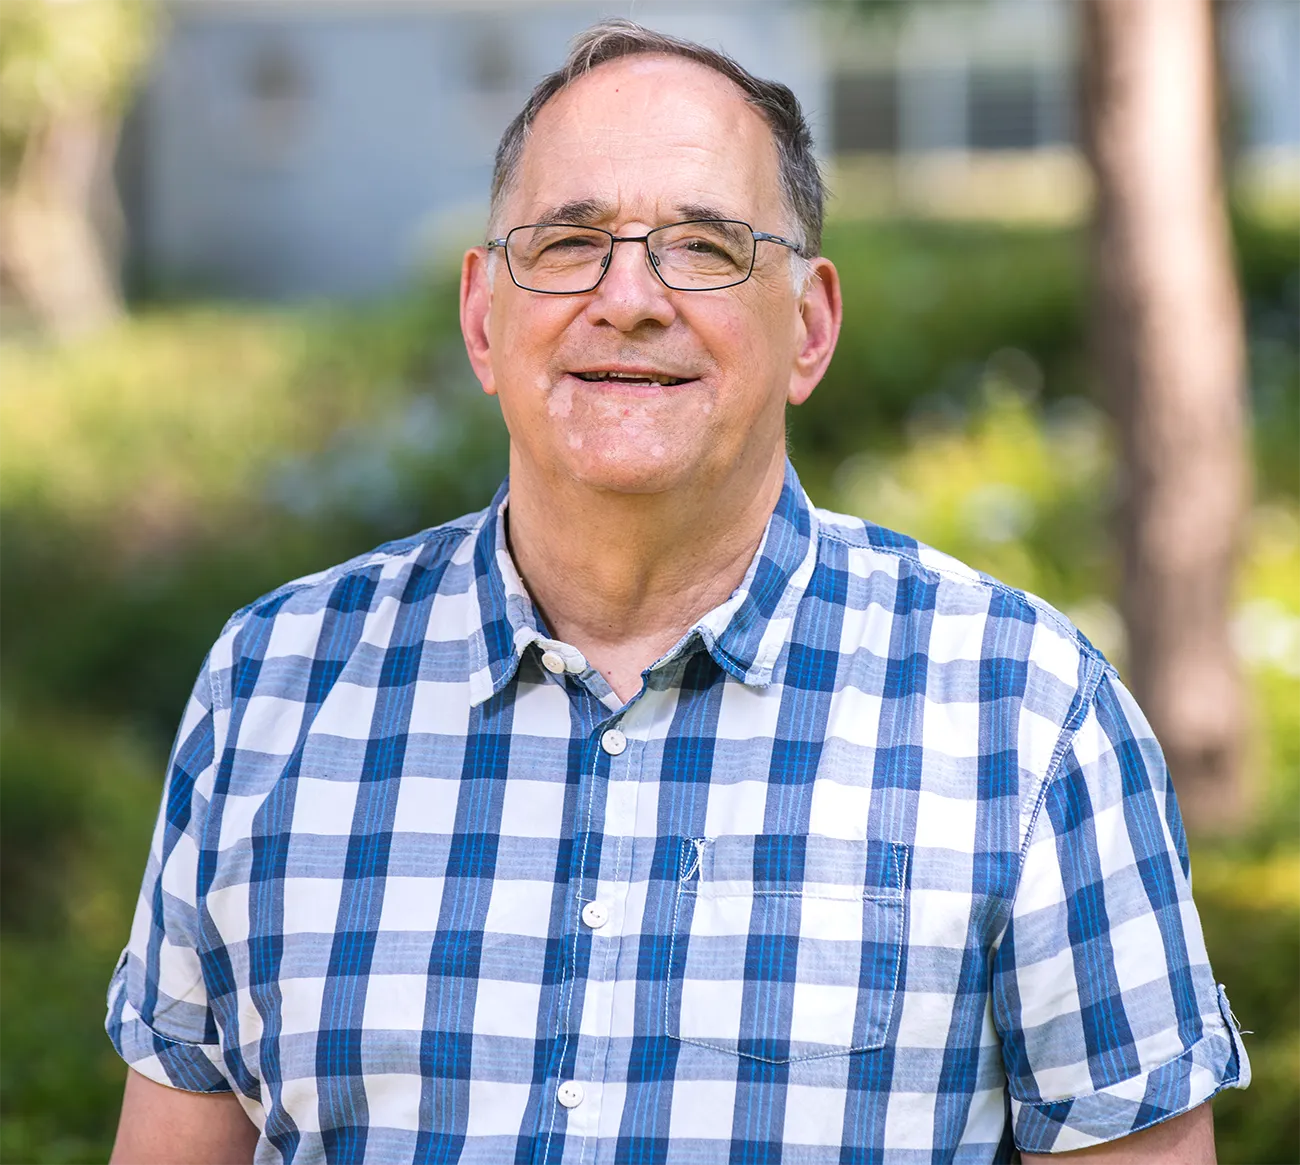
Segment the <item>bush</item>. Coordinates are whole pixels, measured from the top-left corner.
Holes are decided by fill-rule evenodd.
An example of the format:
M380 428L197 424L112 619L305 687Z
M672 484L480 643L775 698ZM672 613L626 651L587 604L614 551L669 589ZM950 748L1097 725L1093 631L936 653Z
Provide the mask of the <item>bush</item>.
M0 959L6 1005L4 1053L0 1074L0 1160L8 1162L103 1161L107 1157L123 1082L123 1068L102 1030L105 987L128 932L158 802L160 757L113 722L66 714L40 715L7 707L0 714L4 780L0 788L1 858L4 892L0 907L4 936Z
M76 347L6 351L7 389L0 403L0 519L4 525L4 606L0 626L11 697L127 715L159 742L169 738L199 662L230 612L285 581L484 504L505 470L505 444L495 406L479 392L458 349L454 298L439 288L366 313L195 308L150 313Z

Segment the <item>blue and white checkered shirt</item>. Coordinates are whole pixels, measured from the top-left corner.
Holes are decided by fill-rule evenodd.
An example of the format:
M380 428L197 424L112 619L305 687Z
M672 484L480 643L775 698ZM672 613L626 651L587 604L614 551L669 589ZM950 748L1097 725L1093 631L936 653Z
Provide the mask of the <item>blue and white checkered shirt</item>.
M133 931L110 988L108 1029L123 1058L146 1077L187 1090L233 1091L262 1132L257 1161L494 1162L983 1162L1092 1144L1140 1130L1249 1080L1249 1067L1223 993L1213 981L1190 892L1184 834L1161 754L1141 713L1100 654L1052 608L888 530L812 508L792 471L743 585L645 673L642 691L624 705L574 647L550 637L512 565L504 536L505 486L490 508L283 587L235 615L211 651L180 728Z

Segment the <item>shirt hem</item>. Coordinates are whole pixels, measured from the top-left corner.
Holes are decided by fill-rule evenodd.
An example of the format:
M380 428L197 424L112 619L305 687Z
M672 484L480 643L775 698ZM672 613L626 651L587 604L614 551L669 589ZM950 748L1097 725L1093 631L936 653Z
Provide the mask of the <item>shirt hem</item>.
M1054 1101L1033 1102L1013 1101L1015 1143L1022 1152L1049 1153L1070 1151L1122 1138L1189 1112L1227 1088L1245 1088L1250 1082L1249 1065L1231 1020L1225 1016L1225 1029L1212 1030L1178 1056L1142 1074L1092 1093Z
M129 1003L123 1003L121 1011L128 1014L110 1014L106 1032L117 1053L129 1067L154 1082L183 1091L197 1093L230 1092L234 1090L222 1067L222 1050L220 1044L194 1043L170 1039L155 1030L138 1017Z

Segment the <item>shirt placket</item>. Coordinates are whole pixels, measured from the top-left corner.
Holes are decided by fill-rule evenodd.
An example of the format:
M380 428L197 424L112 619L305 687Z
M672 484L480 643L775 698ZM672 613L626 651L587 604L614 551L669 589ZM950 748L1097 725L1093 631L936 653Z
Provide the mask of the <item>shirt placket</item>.
M565 1162L594 1162L600 1141L616 1136L622 1104L608 1092L607 1067L616 1016L616 969L627 928L640 771L645 751L644 726L652 722L655 693L646 691L622 710L612 714L585 690L580 698L591 700L605 714L587 733L583 751L583 773L578 792L574 850L570 871L571 895L565 921L565 940L557 1045L552 1058L552 1103L544 1108L539 1160L556 1160L553 1142L563 1135ZM599 860L593 863L593 848L599 841Z

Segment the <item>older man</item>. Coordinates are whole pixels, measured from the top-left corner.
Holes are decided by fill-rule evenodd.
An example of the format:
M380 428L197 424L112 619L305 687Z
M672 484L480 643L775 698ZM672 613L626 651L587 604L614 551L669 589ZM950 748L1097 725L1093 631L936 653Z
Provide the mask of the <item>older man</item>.
M784 408L807 399L830 361L841 318L836 270L818 254L823 192L795 98L716 53L618 22L591 29L508 130L498 155L490 241L464 259L461 322L474 371L499 402L511 437L510 479L487 509L282 588L235 615L212 650L181 727L135 928L111 987L109 1031L131 1067L115 1161L482 1161L999 1161L1078 1149L1097 1160L1212 1161L1209 1096L1249 1075L1225 998L1212 979L1189 894L1183 836L1159 749L1113 671L1057 612L904 537L811 507L784 455Z

